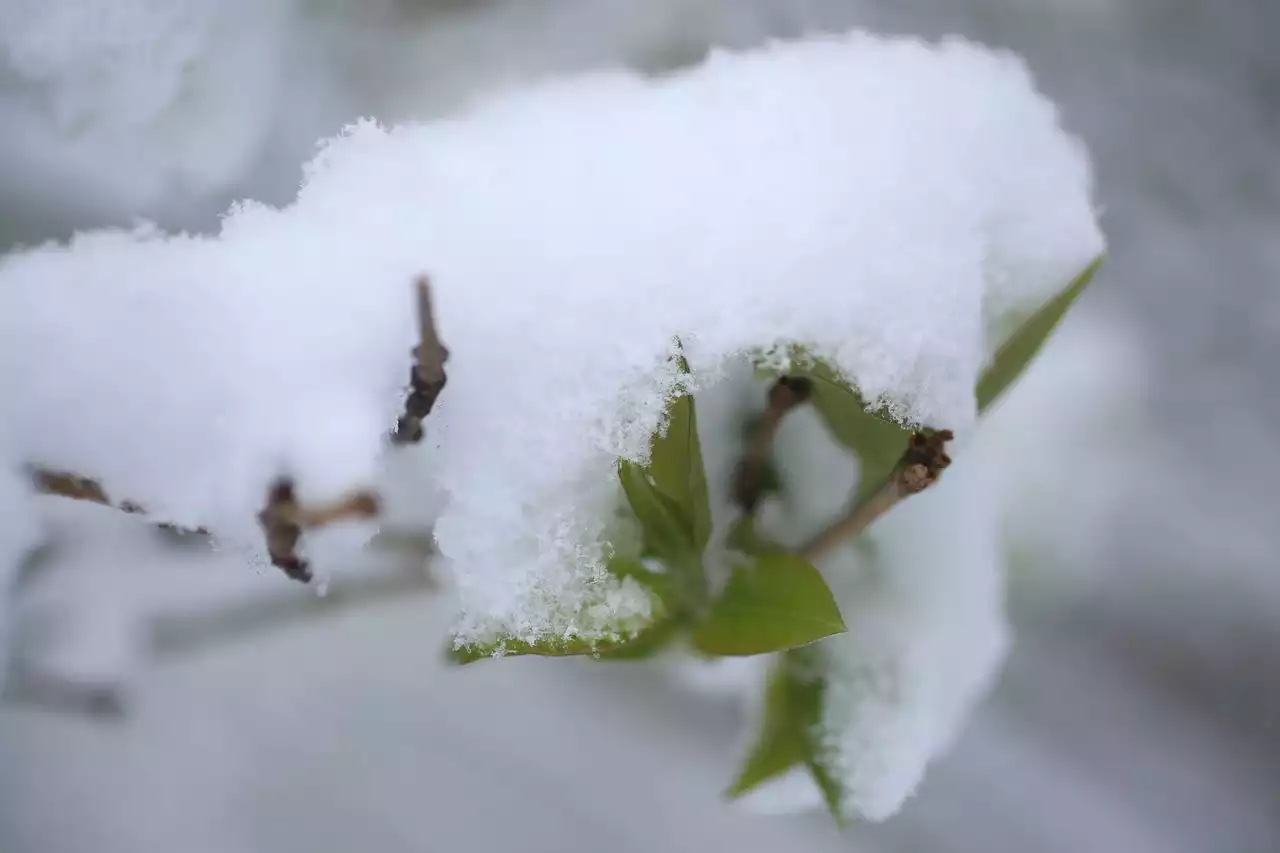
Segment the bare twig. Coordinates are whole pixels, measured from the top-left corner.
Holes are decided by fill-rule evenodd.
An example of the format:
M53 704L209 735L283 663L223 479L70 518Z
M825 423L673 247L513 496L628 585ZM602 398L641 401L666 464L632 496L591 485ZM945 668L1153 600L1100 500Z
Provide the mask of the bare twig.
M425 275L417 279L417 309L419 329L419 344L415 349L415 363L410 372L410 392L405 401L405 413L399 418L391 440L397 444L418 443L424 436L423 423L447 381L444 365L450 353L441 343L434 320L429 281Z
M378 496L370 491L357 491L333 503L314 507L302 507L297 500L292 480L282 477L270 486L265 506L257 517L266 537L268 551L273 564L283 569L286 575L301 582L309 582L312 576L309 566L296 552L303 531L346 520L372 518L378 514ZM423 423L447 381L444 366L449 354L441 342L434 321L429 280L423 275L416 283L419 343L415 350L415 362L410 372L411 390L405 401L405 413L399 419L391 440L399 444L419 442L424 435ZM90 501L131 513L145 514L144 507L133 501L113 501L98 481L70 473L33 468L32 479L37 491L78 500ZM172 524L160 523L161 528L176 529ZM208 534L204 529L198 529L197 533Z
M116 501L111 498L101 484L96 480L67 472L56 471L32 466L29 470L33 487L39 493L100 504L130 514L146 515L146 510L141 504L128 499ZM208 531L203 528L187 529L165 522L161 522L156 525L163 529L185 533L208 535Z
M786 415L809 399L812 389L810 379L784 376L778 379L769 389L767 406L758 423L746 450L734 471L732 489L734 501L746 514L751 514L760 500L766 468L778 428Z
M31 471L32 483L36 490L41 493L97 503L107 506L113 506L112 502L100 484L95 480L64 472L58 472L34 467Z
M365 571L337 579L324 596L309 595L291 586L273 587L270 594L260 593L232 601L222 602L201 612L159 616L151 624L151 648L157 654L176 655L230 642L243 641L312 619L347 612L354 608L400 600L436 591L437 583L424 564L401 565L392 570Z
M348 520L368 519L376 516L379 510L379 501L374 493L366 491L353 492L332 503L311 507L303 507L297 500L293 481L287 478L279 478L270 488L266 505L257 517L264 531L269 555L273 564L280 568L292 579L305 583L313 579L309 564L296 553L303 530L313 529Z
M83 715L102 720L117 720L124 716L125 708L125 695L121 685L110 682L80 681L59 675L28 670L24 667L14 667L8 676L0 697L6 703L28 706L36 710L64 712Z
M955 437L949 429L933 432L915 432L909 441L908 447L884 484L865 500L852 508L823 531L800 551L800 555L811 562L828 554L842 543L857 536L867 529L870 524L907 497L920 492L932 485L951 461L945 450L945 444Z
M349 520L373 518L379 512L378 496L370 491L355 491L331 503L310 507L297 503L293 481L281 477L270 487L266 504L257 518L266 536L268 552L273 564L281 568L288 577L305 583L311 580L312 575L306 562L296 552L303 531ZM36 468L31 471L32 482L38 492L72 499L92 502L128 513L145 514L143 506L131 501L114 502L98 481L68 473ZM203 527L190 532L166 522L156 526L162 529L209 535Z

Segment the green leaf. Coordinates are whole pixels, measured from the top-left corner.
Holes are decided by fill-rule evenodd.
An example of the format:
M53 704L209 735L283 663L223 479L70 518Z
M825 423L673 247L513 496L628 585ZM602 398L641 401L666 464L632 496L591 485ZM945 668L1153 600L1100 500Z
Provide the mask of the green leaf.
M644 468L624 459L619 461L619 478L630 505L641 524L646 545L653 553L666 560L685 560L699 552L695 547L689 519L683 515L678 505L658 489Z
M673 604L676 598L673 580L666 574L649 570L638 560L615 557L608 562L608 571L620 579L633 578L654 595L655 615L652 622L630 637L608 640L589 640L575 637L543 639L532 643L512 638L506 638L492 643L455 646L448 650L447 657L452 663L465 664L488 658L508 656L591 656L601 659L613 659L646 657L656 652L675 633L678 626L678 614Z
M598 656L600 660L633 660L651 657L664 649L678 633L684 618L684 612L675 580L669 573L653 571L638 560L614 557L608 564L609 571L620 579L631 577L655 595L655 613L653 621L628 641L612 649L601 652Z
M876 490L890 474L905 450L911 430L885 415L869 411L861 395L838 376L834 369L821 362L815 362L799 373L812 381L811 401L831 435L858 457L860 464L858 491L855 500L859 503Z
M759 737L726 795L738 797L799 765L804 765L812 777L837 825L844 826L840 785L820 760L821 749L817 739L826 686L811 649L799 649L782 655L771 671L766 687L765 703Z
M695 404L692 396L685 394L673 400L668 408L665 434L654 435L648 470L655 488L669 498L687 520L695 549L700 554L708 543L711 531L711 516L704 464L700 448ZM687 363L681 358L682 372L688 373Z
M815 756L806 762L812 778L819 789L829 812L837 825L843 827L846 822L842 805L842 792L839 784Z
M802 347L792 347L789 356L791 366L786 375L811 380L810 401L831 436L858 457L860 465L858 492L854 499L859 503L876 490L890 474L906 447L911 429L897 422L884 411L869 410L863 397L826 362L812 357ZM764 376L777 377L777 370L765 370Z
M1028 318L1001 345L992 362L980 378L976 391L979 412L984 412L1013 384L1038 353L1068 310L1090 282L1103 261L1103 256L1099 255L1061 292Z
M509 638L486 644L455 645L448 650L447 657L450 662L461 665L491 658L510 656L548 656L555 657L596 655L616 649L627 641L594 641L576 638L538 640L533 643Z
M797 766L808 762L813 752L810 733L818 712L818 694L814 684L801 683L782 661L773 668L767 681L760 733L737 777L726 793L731 797L738 797Z
M627 642L615 648L601 652L598 657L600 661L625 661L651 658L666 648L679 633L680 623L675 617L665 617L647 627Z
M692 633L696 649L711 655L740 656L765 653L800 647L845 630L845 626L829 589L816 569L800 557L787 554L768 554L735 569L721 597L714 602L704 619Z

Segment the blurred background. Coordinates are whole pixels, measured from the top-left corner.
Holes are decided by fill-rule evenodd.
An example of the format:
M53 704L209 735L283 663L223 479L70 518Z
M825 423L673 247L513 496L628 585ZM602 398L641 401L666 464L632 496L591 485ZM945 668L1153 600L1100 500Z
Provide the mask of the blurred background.
M623 63L656 73L697 61L710 49L852 27L929 36L957 33L1019 52L1093 154L1111 258L1062 337L1073 341L1075 373L1040 371L1037 400L1068 392L1100 411L1091 434L1103 445L1112 414L1141 436L1114 465L1085 442L1068 443L1040 483L1042 498L1010 517L1055 533L1028 538L1042 582L1014 580L1011 606L1017 641L998 688L897 819L838 833L824 814L761 815L719 799L741 743L741 677L730 668L675 677L661 666L593 667L589 662L516 660L446 672L439 660L447 606L391 549L320 598L220 555L83 506L44 506L57 545L19 579L10 678L0 710L0 849L14 853L428 851L866 850L871 851L1280 851L1280 507L1269 478L1280 475L1280 231L1280 5L1270 0L286 0L203 1L49 0L45 15L23 0L0 1L0 247L68 237L74 229L153 220L168 229L210 229L233 198L288 203L317 141L361 115L392 122L446 114L485 92L553 73ZM1102 326L1136 353L1119 364L1089 356Z

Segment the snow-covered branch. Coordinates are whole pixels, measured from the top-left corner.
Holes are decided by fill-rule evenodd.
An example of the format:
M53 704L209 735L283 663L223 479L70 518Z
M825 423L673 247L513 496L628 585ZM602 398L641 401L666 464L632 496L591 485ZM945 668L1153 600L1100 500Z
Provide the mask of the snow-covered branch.
M831 422L831 398L777 400L735 486L733 452L702 451L738 430L730 411L694 410L749 361L776 375L815 369L898 441L912 428L947 427L962 448L989 393L1012 378L999 356L1039 316L1102 251L1087 159L1016 59L955 40L936 45L853 34L712 57L692 72L652 80L621 71L590 74L491 99L450 120L388 128L364 120L326 143L308 167L296 202L280 210L246 202L230 209L215 236L164 235L150 228L87 233L0 259L0 391L12 415L0 436L0 461L61 475L59 492L106 503L121 495L155 522L193 529L272 561L300 580L335 570L389 518L432 529L441 565L457 583L457 647L591 652L645 635L649 627L709 616L694 640L745 654L761 646L734 634L736 600L775 591L767 560L711 589L733 503L757 510L762 531L795 550L844 503L855 476L878 481L864 454L853 463L812 418L816 408ZM819 645L829 691L807 731L820 735L807 756L839 778L838 806L876 819L893 812L991 678L1005 646L994 507L967 494L965 515L933 520L944 533L933 544L880 542L893 570L872 571L847 542L907 494L936 479L947 431L908 448L889 488L807 548L834 588L798 557L828 636L847 626L850 634ZM778 447L787 525L761 503L759 473L770 444ZM905 514L930 512L956 472L875 524L876 541ZM817 435L846 461L817 457ZM670 587L697 592L672 605ZM665 549L664 571L649 565Z

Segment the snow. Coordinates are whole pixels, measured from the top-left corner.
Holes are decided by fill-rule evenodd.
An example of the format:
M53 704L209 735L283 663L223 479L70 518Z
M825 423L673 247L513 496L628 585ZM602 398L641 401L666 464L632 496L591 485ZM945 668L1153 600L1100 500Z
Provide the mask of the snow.
M918 785L931 759L946 752L977 701L986 694L1004 657L1008 642L1003 606L1003 568L999 521L990 490L972 459L961 459L935 487L903 504L876 526L871 536L878 550L874 566L861 566L854 551L824 566L850 631L822 645L827 664L820 755L840 783L845 811L876 821L891 817Z
M845 813L876 822L896 814L920 784L930 766L945 754L1000 672L1010 638L1005 616L1006 584L1044 596L1076 596L1100 580L1099 550L1115 513L1129 500L1148 432L1134 407L1143 387L1144 358L1125 329L1085 304L1074 312L1016 386L953 453L956 461L935 486L894 509L857 544L851 543L820 563L850 631L820 643L821 674L828 683L819 735L823 759L843 788ZM846 502L858 475L856 459L831 441L815 412L802 407L786 417L774 443L784 489L758 508L758 529L771 539L795 548L828 522ZM821 796L803 767L749 793L740 803L749 812L782 813L823 808ZM740 375L698 397L703 437L729 433L759 389ZM737 691L757 717L766 672L761 666L701 674L707 664L688 662L679 679L705 693ZM713 507L729 507L727 466L708 456ZM743 733L743 755L757 736L758 719L751 719ZM1036 557L1030 572L1011 570L1030 555Z
M270 478L288 472L306 502L376 482L414 341L409 281L422 270L432 275L451 376L422 449L443 499L435 538L461 589L459 641L613 634L618 614L645 612L648 602L602 578L603 529L620 496L612 470L617 456L641 460L679 379L668 359L677 338L703 386L734 356L798 341L835 364L868 396L908 420L965 428L973 422L973 381L992 349L991 308L1027 310L1057 290L1103 247L1091 207L1088 162L1015 58L956 41L934 45L854 34L713 57L693 73L651 81L620 72L585 75L495 99L453 120L387 129L365 121L326 145L309 167L297 202L281 211L250 203L233 208L216 238L102 231L8 257L0 266L0 382L16 413L9 457L98 478L111 495L141 503L156 519L206 527L243 548L258 543L253 519ZM58 364L31 382L30 363Z

